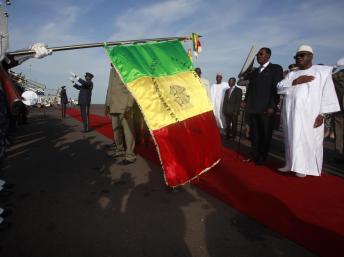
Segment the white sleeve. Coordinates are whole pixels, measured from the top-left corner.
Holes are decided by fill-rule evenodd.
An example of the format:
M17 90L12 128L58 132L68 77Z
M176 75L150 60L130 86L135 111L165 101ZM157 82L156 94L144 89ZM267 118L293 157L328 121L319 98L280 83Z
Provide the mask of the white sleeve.
M292 88L292 83L294 79L294 76L291 76L291 74L288 74L285 79L284 79L277 84L277 94L283 95L287 95L290 91Z
M330 71L325 80L325 81L322 93L322 97L321 101L320 112L322 114L335 112L340 111L340 108L334 84L332 78L332 74Z

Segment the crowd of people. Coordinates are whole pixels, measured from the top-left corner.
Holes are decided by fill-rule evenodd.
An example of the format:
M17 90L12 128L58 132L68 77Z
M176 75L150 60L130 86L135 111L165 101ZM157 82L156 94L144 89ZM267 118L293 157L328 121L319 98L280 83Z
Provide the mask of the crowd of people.
M223 82L222 74L218 73L216 77L216 82L210 86L209 81L202 77L202 72L199 67L194 70L204 87L213 108L215 120L220 131L228 140L236 140L238 133L238 118L242 109L245 123L247 123L250 130L249 136L251 143L250 151L244 162L253 162L257 165L262 165L266 162L269 152L273 131L276 127L276 112L280 111L284 136L285 154L285 166L277 169L281 172L294 172L299 178L307 175L320 176L322 168L323 156L324 124L329 114L336 122L336 149L339 159L343 157L343 72L341 68L343 60L338 62L338 67L333 67L313 64L313 48L307 45L303 45L298 48L294 57L295 63L289 66L289 70L284 71L280 65L271 63L270 59L272 54L271 49L264 47L260 49L256 55L256 60L260 66L246 71L239 79L239 85L246 85L246 93L243 98L243 90L236 85L236 77L230 77L227 82ZM117 159L119 164L125 165L135 162L136 157L134 153L135 141L135 130L133 112L135 101L128 90L119 77L116 70L111 64L110 74L105 105L105 114L111 117L114 140L110 147L114 149L113 157ZM74 85L79 91L79 104L84 128L82 132L87 132L89 128L89 109L93 85L92 81L93 75L87 72L84 80L74 76L81 85Z
M209 82L201 77L201 68L196 68L196 72L200 77L206 91L210 91L210 100L213 106L215 119L221 134L228 140L235 140L238 128L238 118L242 109L243 123L247 124L249 129L247 136L251 142L250 152L244 162L253 162L257 165L262 165L266 162L270 148L273 130L277 127L276 116L277 111L281 113L285 150L285 166L277 169L281 172L294 172L299 178L307 175L320 176L323 162L323 144L325 132L325 122L329 119L335 133L335 148L336 152L335 161L344 162L343 147L343 115L344 73L344 59L340 59L335 66L313 65L313 48L308 45L302 45L297 49L294 64L289 65L288 70L284 71L280 65L270 63L272 53L270 48L264 47L260 49L256 55L257 63L261 66L247 70L239 79L238 86L246 86L246 93L243 98L243 92L236 84L236 79L232 77L226 82L222 82L222 74L218 73L216 77L216 83L210 87Z

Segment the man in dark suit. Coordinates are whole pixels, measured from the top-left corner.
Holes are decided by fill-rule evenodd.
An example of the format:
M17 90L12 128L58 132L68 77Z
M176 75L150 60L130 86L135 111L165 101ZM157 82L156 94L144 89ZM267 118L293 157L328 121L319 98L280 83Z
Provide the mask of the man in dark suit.
M242 98L242 90L234 85L236 85L236 80L233 76L228 80L229 88L225 92L222 111L226 119L226 138L229 139L235 140L237 132L237 125L238 117L240 110L240 106Z
M78 103L80 107L81 116L83 121L83 129L84 130L80 131L84 133L89 131L89 111L91 100L93 85L92 78L94 77L91 73L87 72L86 72L85 76L85 80L75 76L76 80L82 85L79 85L75 83L73 87L79 90Z
M243 105L249 115L252 128L252 135L251 156L245 160L246 162L253 161L258 165L262 165L267 157L272 136L274 121L274 116L277 105L278 99L276 86L279 81L283 79L283 68L279 65L270 63L269 60L271 56L271 50L263 46L256 55L257 61L260 65L260 67L253 70L247 77L249 84Z

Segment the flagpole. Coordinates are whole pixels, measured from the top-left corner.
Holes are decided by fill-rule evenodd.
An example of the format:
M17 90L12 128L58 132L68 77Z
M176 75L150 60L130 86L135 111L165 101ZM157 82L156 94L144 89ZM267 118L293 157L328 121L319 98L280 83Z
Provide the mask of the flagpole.
M151 38L147 39L129 40L119 41L107 42L103 42L84 44L71 45L54 47L47 48L48 50L52 50L53 52L71 50L82 49L89 48L102 47L106 45L108 46L121 45L134 44L150 42L168 41L179 40L191 40L191 36L182 36L178 37L173 37ZM27 50L22 50L10 52L7 53L7 55L14 56L19 56L24 55L35 54L35 51L34 51L30 49L25 49Z
M253 45L250 50L247 56L243 66L238 76L240 78L248 69L252 69L253 64L255 55L255 46Z

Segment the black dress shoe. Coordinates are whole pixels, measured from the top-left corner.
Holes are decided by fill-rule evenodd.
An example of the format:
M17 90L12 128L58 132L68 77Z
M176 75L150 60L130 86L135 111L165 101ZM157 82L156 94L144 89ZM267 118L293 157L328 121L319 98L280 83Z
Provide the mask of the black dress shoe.
M117 163L120 165L128 165L133 163L136 161L130 161L126 159L123 160Z
M260 156L262 157L260 157L255 160L255 164L258 166L260 166L264 164L266 160L266 157Z
M249 157L249 158L242 160L242 162L247 162L245 163L252 162L254 161L254 158Z
M263 165L264 161L261 159L259 159L255 161L255 165L259 166Z

